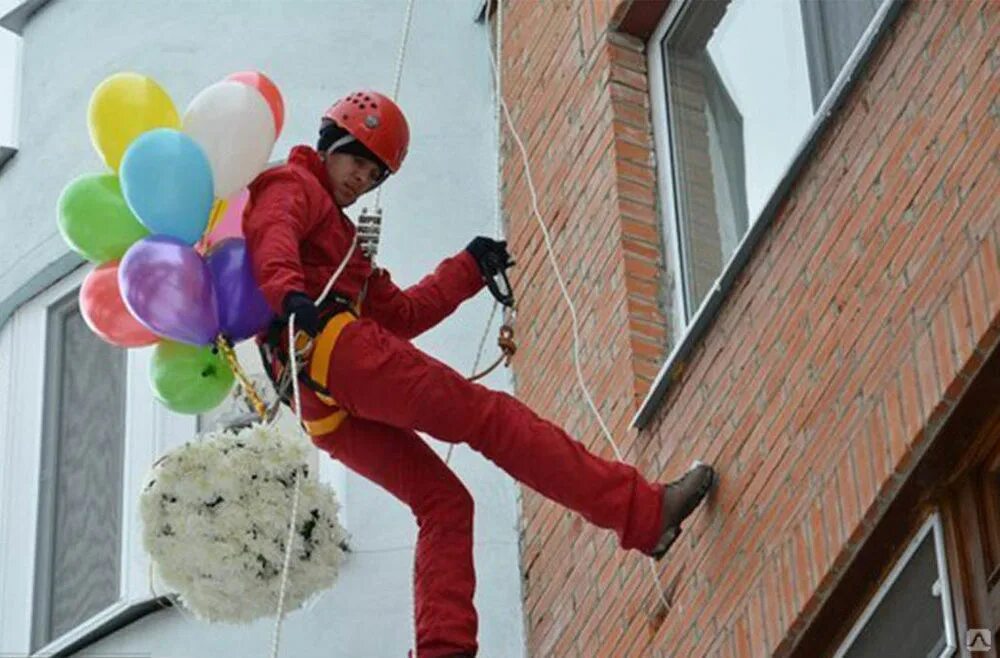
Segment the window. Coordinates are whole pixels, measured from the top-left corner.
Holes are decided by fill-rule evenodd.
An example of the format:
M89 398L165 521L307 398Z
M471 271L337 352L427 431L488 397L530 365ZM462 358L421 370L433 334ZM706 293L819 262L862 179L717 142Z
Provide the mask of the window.
M80 312L75 291L49 308L46 333L45 391L36 574L33 651L66 633L116 601L120 587L124 437L125 433L125 351L103 342L89 330Z
M0 0L0 169L17 152L20 101L22 34L26 24L51 0Z
M48 655L67 650L156 608L149 586L149 561L142 547L137 491L156 456L189 439L195 432L195 418L171 413L155 402L146 377L152 348L125 350L108 346L90 333L77 308L77 291L89 267L81 267L18 309L0 331L0 547L0 655Z
M19 36L0 27L0 167L15 153L17 143L16 132L19 98L19 84L21 41Z
M979 445L989 446L982 461L973 466L957 481L942 502L945 523L952 543L950 555L956 555L954 571L957 580L963 584L964 608L960 610L959 624L965 628L982 628L992 631L995 637L1000 636L1000 411L995 394L985 407L991 410L992 420L983 424L982 430L969 433Z
M957 645L940 515L934 514L919 531L835 654L835 658L878 658L884 656L916 656L932 658L941 658L952 655Z
M0 656L70 655L144 615L163 608L150 588L150 562L143 548L138 493L155 458L190 440L198 431L199 417L173 413L155 400L147 376L154 347L125 350L108 345L91 334L78 310L78 290L90 266L85 264L19 308L0 329L0 547ZM309 452L311 472L332 483L342 502L342 523L346 524L346 467L315 450ZM262 375L253 340L237 345L238 358L252 376ZM278 417L284 431L293 431L298 421L286 410ZM209 415L201 420L207 429L215 428L215 415ZM169 593L164 587L156 589L159 596Z
M673 218L677 236L672 237L683 283L679 308L685 326L711 291L753 223L761 217L822 114L820 110L846 69L881 7L884 0L778 0L758 3L750 0L722 0L710 2L688 2L666 16L650 42L650 72L663 78L651 86L658 148L662 154L659 167L665 212Z

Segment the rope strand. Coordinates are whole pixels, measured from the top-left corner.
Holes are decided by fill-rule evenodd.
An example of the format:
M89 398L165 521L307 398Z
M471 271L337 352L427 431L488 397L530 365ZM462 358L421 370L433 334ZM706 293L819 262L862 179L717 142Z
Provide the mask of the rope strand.
M496 153L496 166L494 170L495 188L494 221L494 239L501 240L504 234L502 218L502 170L503 162L501 144L500 98L502 93L501 68L493 66L494 80L494 133ZM484 372L477 374L488 335L491 333L499 302L494 298L489 318L483 332L471 370L470 381L476 381L493 371L506 356L509 365L509 356L503 354ZM495 31L494 46L487 35L487 48L492 62L493 60L493 48L497 48L497 59L502 51L502 14L498 7ZM505 308L504 313L504 325L514 326L514 312ZM444 462L449 465L455 444L449 444ZM488 26L492 0L487 0L485 11L485 20Z
M276 621L272 635L271 658L277 658L284 612L284 602L294 536L295 524L298 510L300 479L296 469L294 473L295 485L293 497L292 509L279 589L279 597L276 615ZM298 428L302 427L300 392L297 374L297 363L295 345L295 329L294 325L295 315L294 313L289 316L289 355L292 372L292 382L296 416L298 421Z
M577 310L573 302L556 258L549 231L539 210L538 198L531 171L527 150L512 120L508 106L502 95L498 95L498 100L502 109L506 124L519 149L531 202L532 211L543 236L548 259L551 265L562 295L570 313L572 327L574 364L578 387L599 425L604 437L611 446L617 459L624 462L619 448L612 434L594 401L582 373L580 353L581 338ZM651 559L649 563L652 577L661 601L669 612L670 606ZM490 49L490 63L494 71L498 68ZM502 16L503 0L498 0L497 14Z
M401 84L401 77L412 19L412 15L414 0L408 0L405 14L403 30L397 55L392 93L391 98L394 101L398 100L399 92ZM376 190L376 194L374 202L374 208L380 208L380 204L382 188L380 185Z
M299 492L299 478L296 478L296 485L293 502L292 517L281 580L277 616L272 642L271 658L277 658L283 614L284 595L290 558L295 519L297 512ZM393 100L397 100L401 83L401 76L412 19L413 0L408 0L399 50L397 55L392 96ZM294 313L289 318L289 342L290 376L292 383L296 415L299 427L303 427L302 422L299 384L297 374L298 370L294 340ZM330 277L319 298L315 301L316 305L322 304L345 268L357 246L357 236L352 241L349 251L336 270ZM376 191L374 207L380 208L381 186ZM413 649L416 653L416 642Z

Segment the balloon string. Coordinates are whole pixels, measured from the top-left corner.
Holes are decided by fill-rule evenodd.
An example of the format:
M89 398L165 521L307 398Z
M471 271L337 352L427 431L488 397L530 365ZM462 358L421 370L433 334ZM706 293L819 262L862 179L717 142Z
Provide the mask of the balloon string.
M229 204L227 199L216 199L213 204L207 225L200 238L195 245L195 249L201 253L203 253L212 246L209 236L217 226L226 212Z
M222 198L214 200L208 223L205 232L204 230L205 235L211 232L218 224L228 207L228 201Z
M234 351L224 336L220 334L216 339L215 344L217 348L229 365L240 384L246 397L250 402L261 420L266 420L267 414L266 405L250 379L240 365L237 359Z

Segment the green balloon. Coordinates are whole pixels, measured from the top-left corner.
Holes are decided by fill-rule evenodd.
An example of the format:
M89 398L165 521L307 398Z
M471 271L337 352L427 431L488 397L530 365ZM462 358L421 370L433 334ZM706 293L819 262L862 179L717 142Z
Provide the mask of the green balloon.
M129 208L123 196L118 177L112 174L92 174L79 177L66 186L58 200L58 223L61 234L70 247L88 260L99 263L120 259L133 243L149 235L149 231L142 225Z
M222 356L214 352L212 347L195 346L163 340L154 349L149 372L151 385L155 396L170 410L186 414L196 414L208 411L218 406L228 395L234 383L234 375Z

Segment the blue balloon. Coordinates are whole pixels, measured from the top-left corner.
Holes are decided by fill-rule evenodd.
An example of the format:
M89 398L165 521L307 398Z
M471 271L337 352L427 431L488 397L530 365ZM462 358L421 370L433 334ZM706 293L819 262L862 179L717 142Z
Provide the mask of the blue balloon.
M145 132L131 144L124 155L119 172L123 194L128 205L141 222L152 234L172 236L192 246L201 237L207 226L214 199L214 186L210 163L201 147L188 135L173 129L161 128Z

